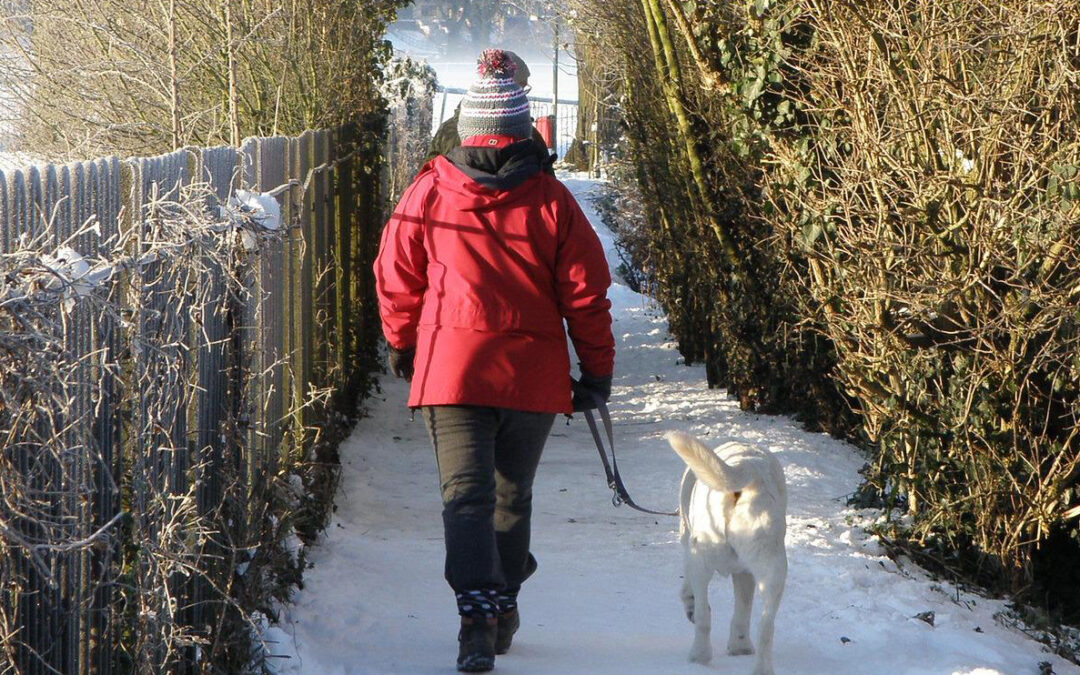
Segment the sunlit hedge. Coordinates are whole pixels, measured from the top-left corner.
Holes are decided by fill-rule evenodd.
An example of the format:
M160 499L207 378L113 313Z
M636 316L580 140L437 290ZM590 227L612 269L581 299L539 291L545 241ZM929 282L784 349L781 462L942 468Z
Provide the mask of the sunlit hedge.
M648 217L632 238L637 262L652 274L687 359L707 361L711 383L730 387L747 407L793 411L834 430L850 429L840 409L849 406L856 416L854 432L874 454L869 479L882 495L914 516L909 534L916 542L941 544L986 578L1014 590L1042 587L1058 600L1076 594L1078 565L1080 365L1080 177L1080 4L1056 1L985 3L969 0L857 3L804 0L708 3L649 0L599 3L579 0L578 22L616 21L618 35L606 47L620 56L618 86L625 122L627 170L643 193Z

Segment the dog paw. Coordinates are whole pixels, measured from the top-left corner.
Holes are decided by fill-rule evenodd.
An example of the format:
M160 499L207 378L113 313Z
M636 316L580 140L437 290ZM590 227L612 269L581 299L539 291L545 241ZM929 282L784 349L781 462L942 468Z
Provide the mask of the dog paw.
M691 650L688 659L690 662L700 664L708 664L712 658L712 651L711 646L707 645L703 646L695 644Z
M755 653L753 645L747 638L743 640L729 642L727 649L727 654L733 656L746 655L750 655Z

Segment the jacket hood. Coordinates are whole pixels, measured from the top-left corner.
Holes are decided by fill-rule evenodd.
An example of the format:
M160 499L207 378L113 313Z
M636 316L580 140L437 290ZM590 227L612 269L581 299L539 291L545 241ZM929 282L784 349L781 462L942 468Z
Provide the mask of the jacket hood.
M432 167L438 177L440 187L452 191L465 198L461 208L472 210L485 208L517 198L517 188L547 169L554 160L554 156L549 157L546 148L541 148L531 139L525 139L503 147L459 146L432 162Z

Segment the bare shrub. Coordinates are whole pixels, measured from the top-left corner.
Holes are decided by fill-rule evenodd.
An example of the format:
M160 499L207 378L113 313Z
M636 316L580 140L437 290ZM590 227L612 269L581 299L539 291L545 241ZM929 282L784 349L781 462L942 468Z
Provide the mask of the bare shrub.
M15 146L47 159L82 158L106 154L149 155L189 145L238 145L244 136L296 135L307 129L334 127L381 108L375 85L380 65L390 54L381 34L401 0L283 3L266 0L171 0L149 3L133 0L43 0L10 9L0 33L0 53L6 57L0 72L0 87L10 95L8 116L16 120Z
M389 155L395 161L387 168L386 175L388 181L385 196L391 206L396 203L421 167L431 141L431 131L433 124L433 107L436 79L434 69L407 56L393 59L386 69L380 91L389 106L386 145L394 150Z

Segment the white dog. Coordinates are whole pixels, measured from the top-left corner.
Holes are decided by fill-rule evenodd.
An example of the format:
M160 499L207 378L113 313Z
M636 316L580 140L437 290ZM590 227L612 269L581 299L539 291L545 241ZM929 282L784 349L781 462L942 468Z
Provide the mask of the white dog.
M695 638L689 656L692 662L708 663L713 655L710 641L711 611L708 600L708 586L715 572L732 575L735 605L727 649L729 655L754 654L754 647L749 637L750 616L755 588L760 592L763 606L757 636L758 649L753 675L773 675L772 648L775 615L783 592L787 571L785 544L786 518L786 487L783 471L778 461L766 450L732 442L723 444L714 451L692 436L672 431L665 436L673 448L688 465L681 484L680 509L680 537L685 553L685 576L681 593L687 616L695 625Z

